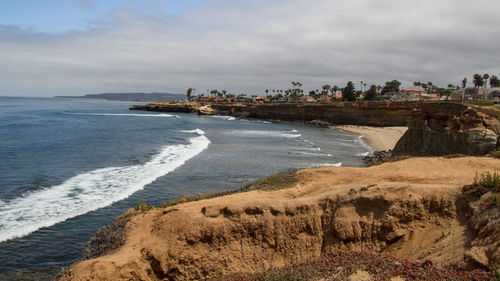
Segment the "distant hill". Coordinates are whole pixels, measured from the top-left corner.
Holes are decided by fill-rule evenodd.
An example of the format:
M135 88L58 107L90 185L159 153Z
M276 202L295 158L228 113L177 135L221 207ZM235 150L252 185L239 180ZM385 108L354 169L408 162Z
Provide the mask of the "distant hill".
M116 101L142 101L146 102L163 101L185 100L187 95L181 94L159 93L101 93L99 94L89 94L82 96L56 96L56 98L70 98L93 99L100 99Z

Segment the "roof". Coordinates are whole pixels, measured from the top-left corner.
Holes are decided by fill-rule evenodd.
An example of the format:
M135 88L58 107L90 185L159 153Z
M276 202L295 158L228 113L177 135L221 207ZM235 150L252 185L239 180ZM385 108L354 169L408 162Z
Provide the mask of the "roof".
M303 100L316 100L314 97L310 96L301 96L300 99Z
M208 95L204 95L202 96L200 97L202 98L213 99L217 99L220 97Z
M404 88L406 89L402 89L401 91L406 92L426 92L425 90L416 88Z

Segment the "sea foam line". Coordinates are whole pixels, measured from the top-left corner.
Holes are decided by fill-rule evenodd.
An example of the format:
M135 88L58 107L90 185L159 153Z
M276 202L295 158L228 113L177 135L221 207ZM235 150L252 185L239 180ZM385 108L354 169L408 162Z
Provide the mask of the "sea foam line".
M209 139L204 136L204 132L198 129L190 131L199 135L189 139L189 144L177 145L171 145L163 147L160 153L156 155L149 161L143 164L123 167L112 167L100 169L81 174L67 180L61 184L38 191L28 193L21 197L5 202L0 201L0 242L27 235L41 228L51 226L77 216L108 206L115 202L125 199L154 181L181 166L188 160L196 156L208 147L210 143Z
M179 116L175 115L167 114L163 113L157 114L137 114L125 113L121 114L107 113L73 113L65 112L65 114L76 115L96 116L117 116L136 117L149 117L166 118L175 117L180 118Z

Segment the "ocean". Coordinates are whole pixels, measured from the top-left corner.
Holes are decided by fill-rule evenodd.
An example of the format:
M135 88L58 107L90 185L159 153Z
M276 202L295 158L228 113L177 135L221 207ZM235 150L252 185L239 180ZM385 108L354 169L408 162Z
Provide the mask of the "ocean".
M200 116L189 114L142 112L127 110L135 102L115 102L98 100L0 97L0 280L52 280L61 269L81 259L83 247L96 231L142 200L155 205L184 195L237 189L249 182L274 173L301 168L332 166L362 166L361 156L368 151L357 135L335 130L217 116Z

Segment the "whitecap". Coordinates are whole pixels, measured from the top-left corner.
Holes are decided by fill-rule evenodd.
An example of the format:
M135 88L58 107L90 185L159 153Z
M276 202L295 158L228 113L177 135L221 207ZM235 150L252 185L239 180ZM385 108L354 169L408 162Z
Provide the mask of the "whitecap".
M236 120L236 118L231 116L218 116L214 115L216 116L212 116L212 118L217 118L226 120L231 121Z
M319 167L340 167L342 166L342 162L337 162L339 163L328 163L314 164L310 167L312 168Z
M369 155L372 153L368 152L363 152L365 153L361 153L354 155L360 157L364 157Z
M204 136L204 131L197 129L192 131L199 135L191 138L187 144L171 145L166 146L149 161L143 164L120 167L109 167L84 173L71 178L59 185L28 193L21 197L0 203L0 242L27 235L41 228L51 226L69 219L110 205L115 202L125 199L154 181L158 178L167 174L181 166L187 161L205 150L210 145L210 140Z
M269 137L288 138L293 139L298 138L302 136L301 134L298 134L287 131L270 131L250 130L232 130L225 133L225 134L241 136L248 137Z
M65 112L65 114L76 115L96 116L114 116L121 117L119 116L132 117L148 117L167 118L174 117L181 118L179 117L181 116L162 113L156 114L126 114L102 113L73 113Z

